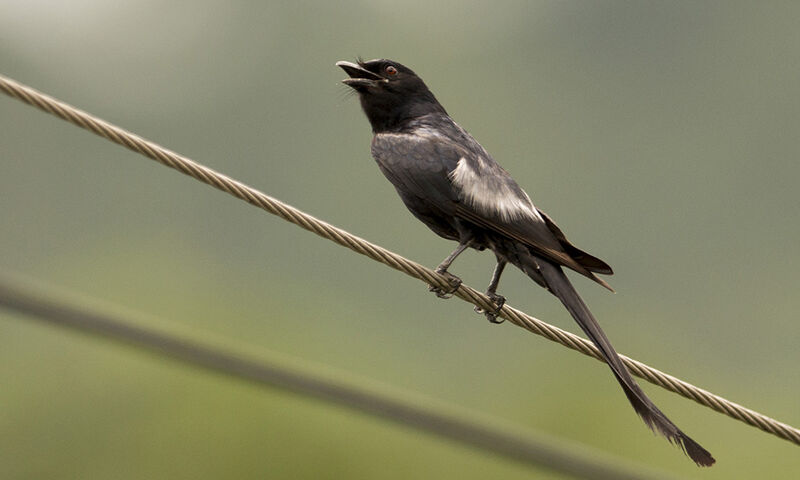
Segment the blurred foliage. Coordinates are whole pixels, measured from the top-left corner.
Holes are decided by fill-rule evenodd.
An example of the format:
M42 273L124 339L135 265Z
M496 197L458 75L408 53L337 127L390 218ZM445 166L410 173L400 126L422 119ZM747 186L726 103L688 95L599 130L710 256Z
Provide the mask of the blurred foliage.
M614 265L615 297L580 279L578 285L619 351L791 424L800 425L797 294L800 97L800 4L788 2L201 2L7 0L0 4L0 65L3 73L106 119L429 266L438 263L452 248L409 216L369 156L370 129L332 63L357 56L393 58L417 70L457 121L476 136L578 244ZM794 478L800 470L798 448L650 386L645 387L670 418L716 455L718 466L703 472L639 423L606 367L507 325L492 327L463 303L438 301L424 286L16 101L0 97L0 266L179 324L354 372L693 478ZM0 311L0 477L5 478L529 478L530 469L434 438L279 391L265 391L95 339L46 327ZM559 304L517 272L508 272L500 288L511 304L548 321L576 330ZM470 253L453 270L476 288L489 281L492 255Z

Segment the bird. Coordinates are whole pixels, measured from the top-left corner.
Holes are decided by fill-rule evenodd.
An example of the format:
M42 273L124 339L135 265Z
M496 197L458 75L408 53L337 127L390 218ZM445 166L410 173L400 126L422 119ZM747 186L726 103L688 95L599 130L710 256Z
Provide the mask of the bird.
M604 261L574 246L549 215L533 205L529 196L477 141L451 118L421 78L408 67L389 59L361 60L335 62L349 77L341 81L355 92L372 129L371 153L379 168L394 187L408 210L436 234L446 239L458 242L457 248L436 267L436 272L446 277L450 288L430 287L435 294L446 298L458 289L462 280L448 271L454 260L468 248L493 251L497 261L486 294L496 307L482 312L494 323L506 299L497 293L501 275L508 263L518 268L539 285L558 298L580 327L596 346L635 410L647 426L681 448L699 466L711 466L716 462L711 454L677 427L649 398L634 380L598 323L565 274L564 268L574 271L613 291L609 284L597 275L613 275L612 268Z

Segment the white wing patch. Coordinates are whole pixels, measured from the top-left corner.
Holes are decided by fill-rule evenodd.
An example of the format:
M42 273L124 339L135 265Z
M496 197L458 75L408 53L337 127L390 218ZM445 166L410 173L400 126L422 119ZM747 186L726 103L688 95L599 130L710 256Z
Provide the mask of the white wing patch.
M413 132L414 135L418 135L423 137L432 138L446 138L440 132L435 129L423 126L414 129Z
M499 215L503 221L511 221L524 218L543 220L526 193L520 190L521 195L504 182L490 182L471 166L463 156L459 161L456 168L449 175L450 179L462 192L466 201L478 210L490 215ZM485 160L479 157L478 162L479 168L485 164Z

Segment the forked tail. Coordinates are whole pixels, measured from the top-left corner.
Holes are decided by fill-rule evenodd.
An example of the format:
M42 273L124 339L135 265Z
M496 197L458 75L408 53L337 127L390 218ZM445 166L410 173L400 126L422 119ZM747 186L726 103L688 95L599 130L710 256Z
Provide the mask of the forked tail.
M633 407L648 427L666 437L670 442L678 445L698 466L711 466L716 462L710 453L684 433L664 415L646 395L632 377L588 308L578 294L561 268L546 261L539 260L537 272L527 272L531 267L522 269L533 278L537 274L540 281L542 276L550 291L558 297L585 333L598 348L620 384Z

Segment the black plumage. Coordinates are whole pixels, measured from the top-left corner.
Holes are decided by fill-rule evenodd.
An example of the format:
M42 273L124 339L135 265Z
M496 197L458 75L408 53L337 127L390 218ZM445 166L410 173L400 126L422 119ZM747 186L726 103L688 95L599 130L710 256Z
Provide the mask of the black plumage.
M362 107L373 129L371 152L382 172L393 185L411 213L441 237L459 242L459 246L436 270L451 276L455 287L460 280L446 272L452 261L466 248L491 249L498 260L487 293L500 307L505 299L495 292L503 269L507 263L513 264L560 300L585 333L599 349L635 410L648 426L682 448L700 466L711 466L714 462L712 455L677 428L652 402L633 379L586 305L575 290L562 269L566 267L611 289L597 274L612 275L612 269L604 262L572 245L551 218L535 207L528 196L511 177L474 138L453 121L422 80L410 69L396 62L379 60L336 63L351 77L342 81L358 93ZM493 322L497 312L485 312Z

